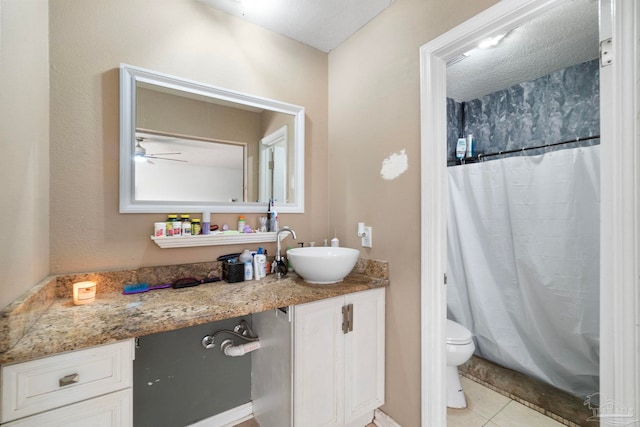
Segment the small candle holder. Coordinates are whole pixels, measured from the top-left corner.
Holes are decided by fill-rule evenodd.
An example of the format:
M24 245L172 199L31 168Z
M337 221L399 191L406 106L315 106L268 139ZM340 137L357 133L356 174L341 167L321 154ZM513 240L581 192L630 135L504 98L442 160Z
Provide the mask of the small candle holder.
M85 281L81 282L73 283L73 301L74 305L82 305L89 304L95 301L96 290L96 286L97 286L95 281Z

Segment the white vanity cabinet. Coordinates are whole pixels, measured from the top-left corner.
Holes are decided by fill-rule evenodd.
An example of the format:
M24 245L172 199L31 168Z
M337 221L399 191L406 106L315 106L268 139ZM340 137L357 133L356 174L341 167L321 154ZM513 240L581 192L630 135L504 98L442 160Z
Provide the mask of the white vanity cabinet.
M132 426L132 391L134 344L133 340L119 342L71 352L11 365L1 366L2 381L0 423L4 426L48 426Z
M338 426L363 427L373 419L373 410L384 404L384 349L385 317L385 288L380 288L295 306L293 328L294 349L293 368L293 427Z

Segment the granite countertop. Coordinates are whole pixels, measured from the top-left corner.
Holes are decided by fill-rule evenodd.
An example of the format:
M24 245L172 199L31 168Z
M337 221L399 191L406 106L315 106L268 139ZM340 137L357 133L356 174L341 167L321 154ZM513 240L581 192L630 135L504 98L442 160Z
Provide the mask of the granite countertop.
M329 285L314 285L306 283L297 275L291 274L279 279L272 274L261 280L232 283L221 282L207 283L194 287L179 289L171 288L124 296L119 292L98 293L95 302L87 305L75 306L71 298L56 298L9 349L0 355L0 365L16 363L60 353L142 336L251 314L281 307L314 301L388 285L390 280L351 273L343 282Z

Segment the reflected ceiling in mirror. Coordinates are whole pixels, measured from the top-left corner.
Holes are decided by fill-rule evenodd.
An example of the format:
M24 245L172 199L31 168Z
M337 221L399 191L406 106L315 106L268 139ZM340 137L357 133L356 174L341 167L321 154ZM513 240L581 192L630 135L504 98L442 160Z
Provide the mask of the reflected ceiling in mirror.
M299 213L304 211L304 108L298 106L245 94L126 65L121 65L120 212L197 212L207 210L213 212L265 212L269 199L274 198L279 212Z

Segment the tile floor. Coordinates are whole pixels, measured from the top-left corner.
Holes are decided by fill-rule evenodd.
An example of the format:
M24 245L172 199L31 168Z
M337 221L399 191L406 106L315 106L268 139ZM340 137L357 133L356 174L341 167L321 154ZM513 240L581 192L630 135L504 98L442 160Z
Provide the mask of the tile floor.
M467 400L467 409L447 409L447 427L560 427L562 424L544 415L465 377L460 377ZM260 427L253 418L237 425L236 427ZM375 427L374 423L364 427Z
M461 377L461 381L467 400L467 409L447 409L447 427L556 427L564 425L515 401L465 377Z
M253 418L251 419L236 425L236 426L233 427L260 427L258 423ZM375 424L371 423L364 427L376 427Z

